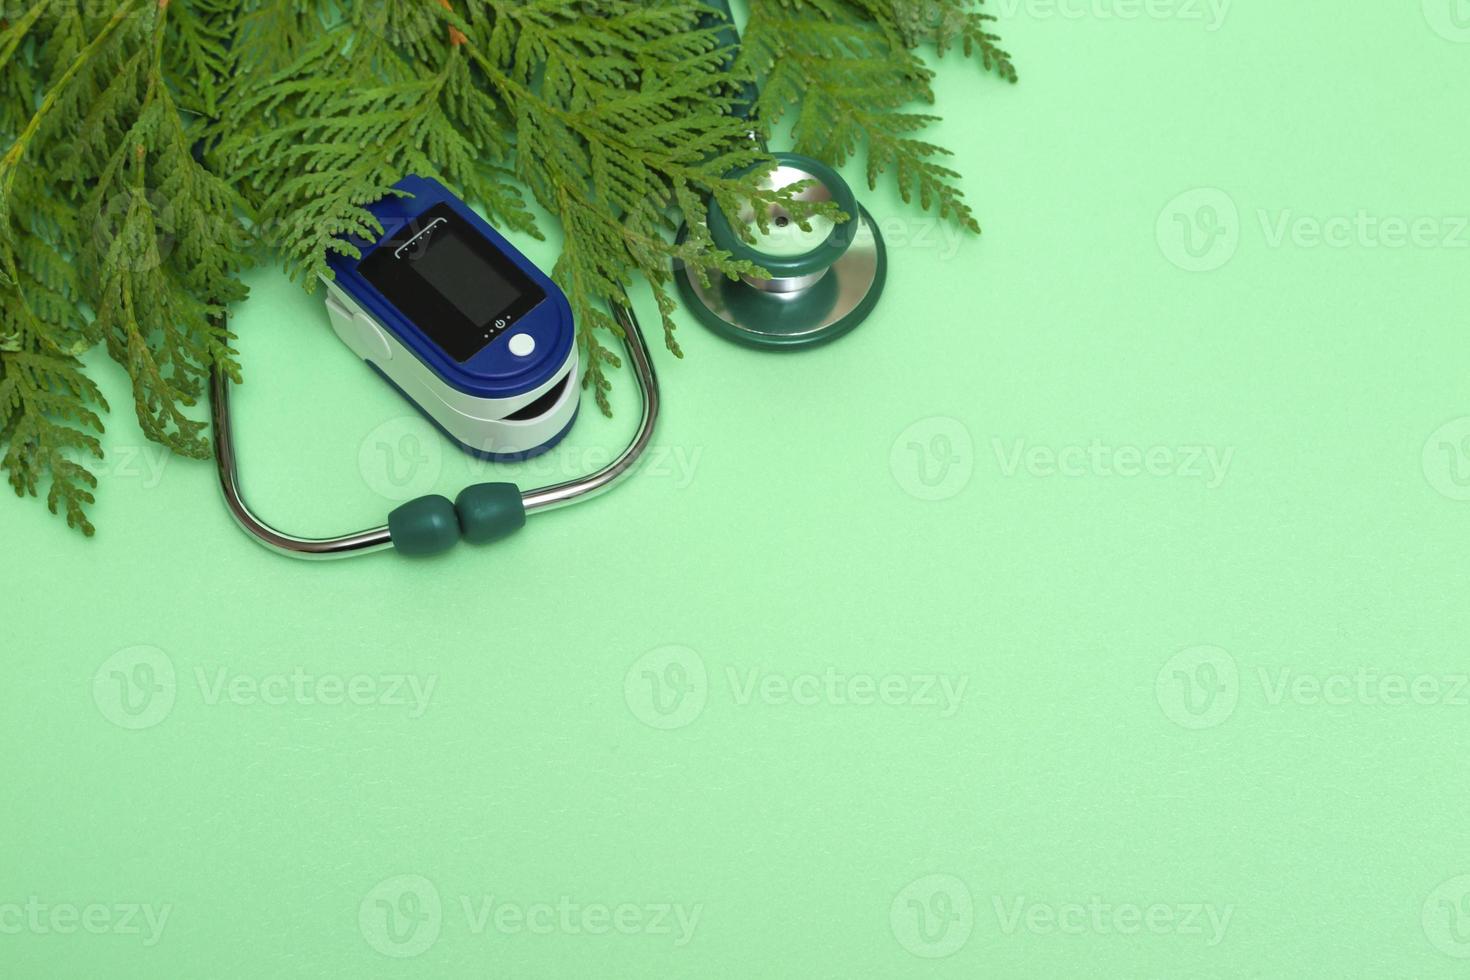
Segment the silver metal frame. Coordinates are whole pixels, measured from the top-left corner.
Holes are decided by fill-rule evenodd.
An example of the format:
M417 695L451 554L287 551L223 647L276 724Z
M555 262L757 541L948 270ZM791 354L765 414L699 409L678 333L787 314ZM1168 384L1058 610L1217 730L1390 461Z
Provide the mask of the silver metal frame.
M326 538L306 538L282 532L258 517L245 502L240 486L238 458L231 424L229 379L216 369L211 373L211 395L217 469L226 506L238 524L265 546L288 557L319 560L345 558L391 548L392 540L386 525L350 534ZM601 495L627 476L650 444L660 409L660 392L646 342L634 313L625 306L615 306L612 313L621 328L642 400L642 414L634 438L618 457L597 472L563 483L522 492L522 500L528 515L554 509Z

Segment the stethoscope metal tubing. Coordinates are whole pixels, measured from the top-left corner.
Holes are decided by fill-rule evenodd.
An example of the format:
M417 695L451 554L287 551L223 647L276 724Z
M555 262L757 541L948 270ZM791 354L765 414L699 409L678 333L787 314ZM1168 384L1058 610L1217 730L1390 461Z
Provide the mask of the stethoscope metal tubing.
M657 378L646 342L636 317L630 307L619 304L612 307L614 318L623 332L625 346L633 363L633 373L641 396L642 410L638 427L633 438L623 452L606 466L588 475L553 486L522 492L523 505L528 513L554 509L600 495L628 476L651 442L660 410L660 394Z
M246 503L240 486L238 457L231 423L229 378L216 368L211 371L211 395L217 469L224 500L233 518L247 532L273 551L294 558L313 560L339 559L384 550L392 546L392 538L386 525L351 534L326 538L305 538L280 531L257 516ZM521 492L522 500L527 514L551 510L601 495L630 474L652 440L660 408L659 387L647 345L634 313L626 305L615 305L612 313L620 326L642 400L642 412L635 435L624 451L607 465L591 474L556 485Z

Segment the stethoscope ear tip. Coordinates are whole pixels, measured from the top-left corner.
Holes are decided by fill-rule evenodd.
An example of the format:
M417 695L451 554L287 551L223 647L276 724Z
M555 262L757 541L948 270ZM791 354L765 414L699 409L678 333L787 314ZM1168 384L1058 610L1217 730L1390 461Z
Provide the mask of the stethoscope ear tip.
M798 153L773 153L778 163L765 182L767 187L784 188L803 181L809 184L796 195L801 201L831 201L850 218L841 224L820 218L809 222L810 230L803 230L781 207L771 207L764 216L768 231L762 232L753 208L731 218L712 201L706 216L714 246L767 270L771 278L744 277L737 281L714 276L707 285L680 263L676 269L675 282L687 306L700 322L725 338L760 349L791 350L821 345L848 333L870 315L881 295L887 272L886 250L879 228L869 213L858 204L849 184L831 166ZM736 231L737 223L752 231L757 241L749 243ZM678 240L682 243L688 236L688 227L681 229Z

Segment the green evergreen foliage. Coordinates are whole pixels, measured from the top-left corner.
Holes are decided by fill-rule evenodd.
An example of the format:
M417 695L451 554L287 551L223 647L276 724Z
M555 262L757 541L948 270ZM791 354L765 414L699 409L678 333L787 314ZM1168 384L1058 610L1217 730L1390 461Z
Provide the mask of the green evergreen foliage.
M619 363L603 339L619 329L607 311L641 280L653 288L669 348L677 353L670 266L680 260L706 276L761 273L714 247L702 222L710 195L727 208L779 201L800 220L830 209L757 188L771 161L739 114L735 78L759 81L758 126L764 130L794 111L797 150L840 164L866 146L870 182L890 171L907 197L978 229L936 147L914 137L933 117L904 111L914 101L932 101L931 73L914 49L957 47L1003 77L1016 77L974 0L753 0L746 38L734 62L702 0L0 0L0 245L0 466L19 495L46 493L50 508L87 533L106 404L77 358L98 345L128 373L142 433L184 455L207 457L209 440L196 408L213 367L241 379L221 313L246 296L240 273L257 262L278 260L308 289L328 273L328 253L353 254L344 237L380 231L366 208L408 172L440 178L506 229L541 238L532 202L559 223L563 248L553 273L574 304L590 387L606 411L607 370ZM692 234L675 246L674 231L687 221Z
M955 45L1010 82L1017 81L1015 67L987 26L994 19L968 0L750 0L750 16L735 69L737 76L757 81L760 93L754 114L768 130L794 110L793 133L796 151L840 166L866 145L868 183L875 188L882 173L892 172L905 202L917 194L920 203L978 233L979 225L954 182L961 175L934 160L949 152L913 136L938 117L903 110L915 102L934 103L933 73L914 49L929 40L941 55Z

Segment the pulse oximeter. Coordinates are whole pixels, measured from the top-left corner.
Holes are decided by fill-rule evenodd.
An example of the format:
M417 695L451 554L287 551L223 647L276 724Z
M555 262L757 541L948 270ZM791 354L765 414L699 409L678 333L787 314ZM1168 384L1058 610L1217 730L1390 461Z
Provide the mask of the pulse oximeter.
M435 180L411 175L393 186L408 196L390 196L367 207L384 229L377 241L348 238L361 257L332 254L328 261L336 280L326 280L328 314L337 336L464 450L491 459L524 459L553 447L568 432L577 414L582 379L571 306L558 286L491 226Z

